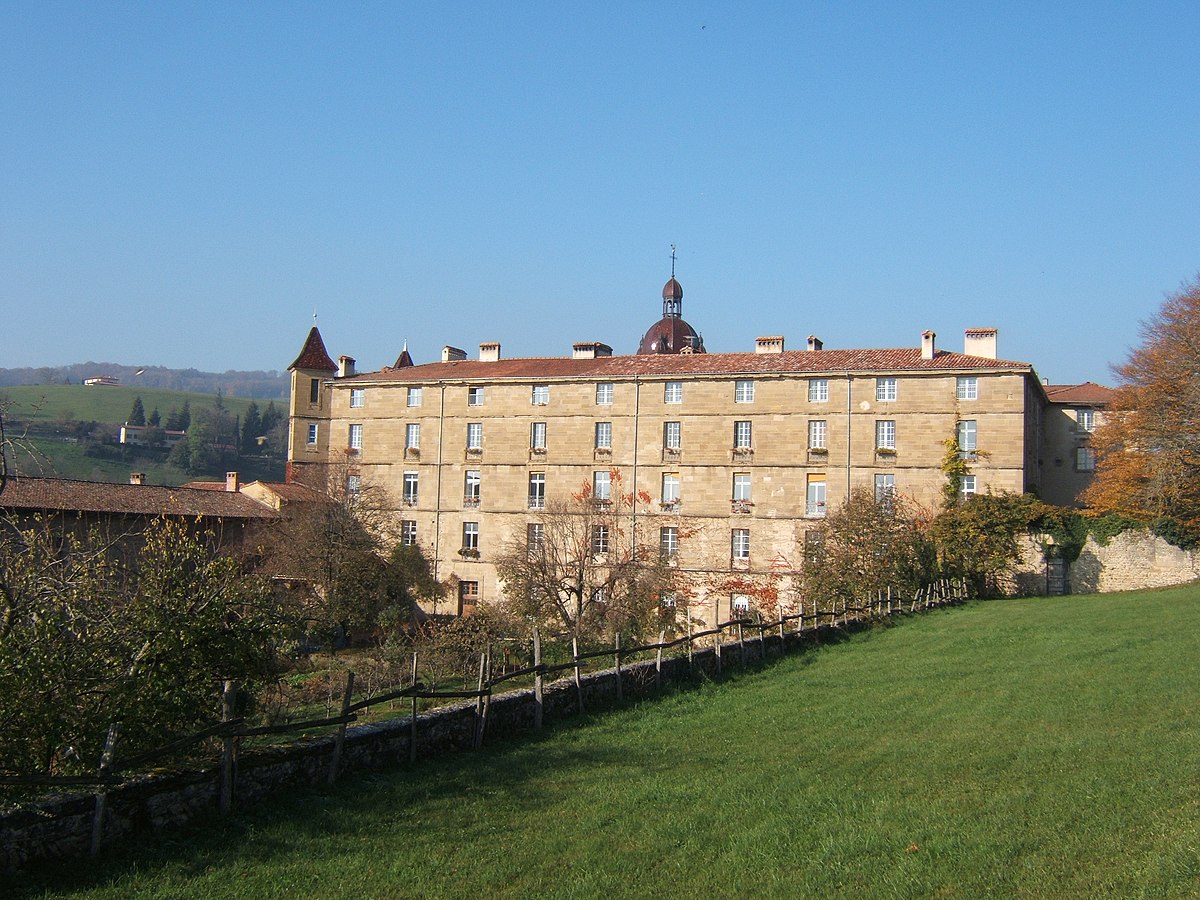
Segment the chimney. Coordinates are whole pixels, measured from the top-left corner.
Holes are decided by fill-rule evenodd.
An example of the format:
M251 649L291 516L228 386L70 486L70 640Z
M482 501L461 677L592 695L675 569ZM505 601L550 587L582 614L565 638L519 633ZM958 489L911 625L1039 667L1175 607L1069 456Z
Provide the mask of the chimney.
M466 360L467 356L466 352L461 349L447 345L442 348L442 354L441 358L442 362L454 362Z
M779 354L783 352L785 341L783 336L761 336L755 339L755 354Z
M341 355L339 359L337 378L343 378L355 375L355 359L345 355Z
M966 329L964 340L964 354L989 359L997 359L997 341L998 331L994 328Z
M501 344L498 342L485 342L480 344L480 351L479 360L483 362L497 362L501 357Z
M239 476L238 472L226 472L225 487L226 492L239 492Z
M145 473L139 472L131 472L129 479L129 483L132 485L144 485Z
M819 351L823 349L823 343L820 339L813 335L810 335L807 340L807 349L810 351Z
M936 333L930 330L927 330L922 333L921 354L923 360L932 360L936 354Z
M573 359L591 359L612 356L612 348L604 343L598 342L582 342L573 344Z

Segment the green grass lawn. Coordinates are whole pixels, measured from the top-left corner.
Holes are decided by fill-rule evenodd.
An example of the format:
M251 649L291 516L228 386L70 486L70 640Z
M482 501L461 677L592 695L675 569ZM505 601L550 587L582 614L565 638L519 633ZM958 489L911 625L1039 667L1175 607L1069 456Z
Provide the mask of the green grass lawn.
M1200 587L1139 594L997 601L940 611L786 659L767 668L473 753L392 773L345 780L334 789L309 792L116 852L98 862L61 865L22 881L25 892L104 897L405 897L554 896L1126 897L1200 896Z

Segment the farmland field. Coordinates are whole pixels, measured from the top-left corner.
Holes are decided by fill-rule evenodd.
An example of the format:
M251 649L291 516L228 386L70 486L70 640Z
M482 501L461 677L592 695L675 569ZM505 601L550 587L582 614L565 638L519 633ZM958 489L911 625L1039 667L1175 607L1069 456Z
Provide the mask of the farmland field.
M748 673L554 729L542 735L386 774L346 779L335 788L305 793L116 851L99 862L64 865L0 887L34 896L133 897L823 896L1070 897L1196 896L1200 890L1200 587L1134 594L980 602L872 630Z

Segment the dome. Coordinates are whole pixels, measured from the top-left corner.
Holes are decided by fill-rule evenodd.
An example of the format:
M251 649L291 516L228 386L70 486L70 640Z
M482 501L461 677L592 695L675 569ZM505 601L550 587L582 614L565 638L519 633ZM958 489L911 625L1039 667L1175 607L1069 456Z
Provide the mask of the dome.
M665 316L649 328L642 339L637 351L639 355L705 352L702 337L684 319L674 316Z
M673 275L663 287L662 296L664 301L681 301L683 297L683 288Z

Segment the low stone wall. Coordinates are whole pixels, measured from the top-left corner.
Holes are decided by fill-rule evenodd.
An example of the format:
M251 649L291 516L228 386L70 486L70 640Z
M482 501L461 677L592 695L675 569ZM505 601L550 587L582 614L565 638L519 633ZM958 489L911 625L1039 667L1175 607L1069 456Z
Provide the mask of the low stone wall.
M1066 567L1067 593L1102 593L1172 586L1191 582L1200 579L1200 553L1182 550L1145 530L1130 530L1118 535L1102 546L1090 535L1078 558ZM1012 597L1047 594L1047 566L1040 541L1024 537L1022 547L1022 560L1013 575L1003 585L1004 592Z
M220 770L216 768L137 778L107 791L102 845L110 845L128 836L177 826L218 809ZM0 815L0 870L16 870L38 861L83 856L89 853L96 796L91 793L58 798ZM253 803L282 788L325 784L336 739L330 735L282 746L258 749L240 755L236 765L234 801L237 806ZM785 634L783 646L778 633L722 645L719 659L714 647L696 651L690 664L686 656L663 657L660 683L682 682L701 674L714 675L722 668L752 664L804 642L819 640L821 629ZM411 720L407 717L347 728L340 773L399 767L408 764ZM475 701L421 713L417 720L417 756L427 759L472 748L476 725ZM532 688L492 696L487 715L485 742L534 730L534 700ZM543 694L543 722L548 723L580 714L579 696L572 678L565 678L546 685ZM619 695L615 668L581 676L583 710L590 712L614 706ZM651 660L622 666L620 683L623 699L646 697L656 693L655 661Z

